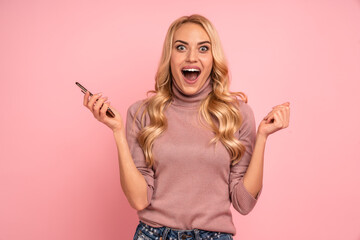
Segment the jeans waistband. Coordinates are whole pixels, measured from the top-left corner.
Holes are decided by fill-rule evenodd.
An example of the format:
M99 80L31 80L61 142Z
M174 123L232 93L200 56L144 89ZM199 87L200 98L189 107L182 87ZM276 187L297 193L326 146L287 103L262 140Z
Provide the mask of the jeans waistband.
M202 236L203 238L205 234L210 239L212 237L216 238L220 236L221 234L225 234L227 233L215 232L207 231L199 229L184 230L167 227L166 226L160 227L153 227L148 225L141 221L139 221L139 228L140 228L142 232L146 232L149 235L151 235L152 239L165 240L172 239L170 240L181 239L203 239L201 238Z

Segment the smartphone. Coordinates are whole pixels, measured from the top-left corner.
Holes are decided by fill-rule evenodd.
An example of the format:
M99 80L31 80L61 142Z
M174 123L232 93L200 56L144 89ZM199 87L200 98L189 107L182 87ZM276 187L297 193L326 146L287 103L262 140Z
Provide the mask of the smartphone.
M106 110L106 115L109 117L114 118L115 116L115 115L108 106L107 112ZM79 83L77 82L75 82L76 85L80 87L82 92L85 94L88 90ZM89 91L90 96L93 96L93 94Z

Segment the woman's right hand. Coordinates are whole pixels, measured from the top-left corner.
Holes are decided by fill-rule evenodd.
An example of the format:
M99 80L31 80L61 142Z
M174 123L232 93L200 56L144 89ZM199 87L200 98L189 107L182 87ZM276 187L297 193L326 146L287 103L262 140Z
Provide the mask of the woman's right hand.
M109 99L106 98L108 97L101 97L101 94L94 94L89 98L90 95L88 91L84 94L84 98L83 105L89 109L97 120L105 124L106 125L115 132L116 131L123 131L124 127L122 119L118 111L117 112L114 108L110 107L110 102L104 102ZM111 110L115 115L114 118L109 117L105 114L109 106Z

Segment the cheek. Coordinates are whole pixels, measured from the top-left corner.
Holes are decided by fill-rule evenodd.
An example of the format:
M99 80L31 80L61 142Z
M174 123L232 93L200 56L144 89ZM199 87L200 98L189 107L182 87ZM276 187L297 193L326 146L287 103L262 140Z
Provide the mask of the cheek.
M211 70L213 65L213 61L212 58L208 57L207 57L203 59L204 67L209 71Z
M171 57L170 62L170 66L172 75L174 75L176 70L176 63L174 61L173 57Z
M180 73L178 69L178 68L175 64L174 66L171 66L171 76L175 78L177 80L182 77L181 71Z
M176 55L172 55L170 61L171 66L172 68L176 68L179 64L179 59Z

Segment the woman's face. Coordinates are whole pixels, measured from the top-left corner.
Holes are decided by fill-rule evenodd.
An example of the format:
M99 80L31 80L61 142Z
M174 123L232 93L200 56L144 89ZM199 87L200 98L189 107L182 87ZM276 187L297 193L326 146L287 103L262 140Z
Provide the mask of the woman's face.
M175 32L173 40L173 47L171 55L171 72L177 84L184 93L190 95L196 93L203 85L211 73L213 62L213 56L212 56L210 39L206 32L200 25L193 23L185 23Z

